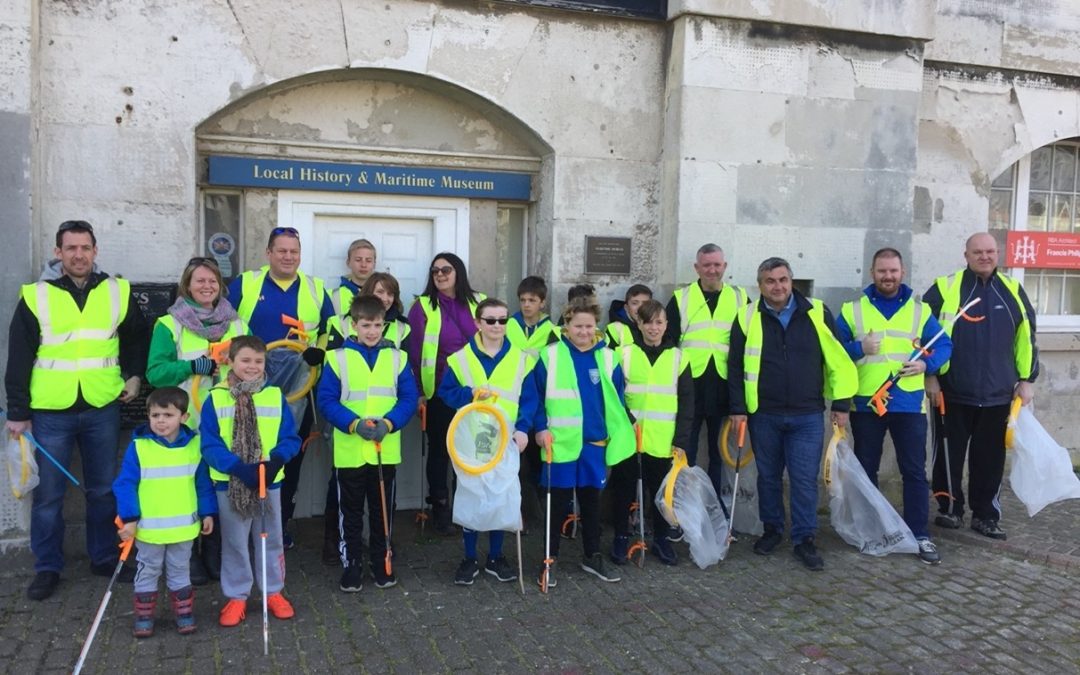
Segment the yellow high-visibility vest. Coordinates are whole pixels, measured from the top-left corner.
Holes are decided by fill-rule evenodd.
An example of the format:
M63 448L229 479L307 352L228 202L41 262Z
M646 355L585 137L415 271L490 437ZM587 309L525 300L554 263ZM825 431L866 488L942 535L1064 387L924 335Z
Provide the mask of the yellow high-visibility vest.
M650 363L648 356L638 345L632 344L619 349L626 386L625 393L626 403L641 429L642 435L642 450L647 454L661 458L671 458L679 404L678 397L678 379L689 365L679 348L669 348L662 352L654 363Z
M426 318L425 331L421 350L420 369L422 392L425 397L429 399L433 397L436 390L435 375L438 352L439 337L441 329L441 311L437 298L433 308L430 297L420 295L415 301L420 304ZM475 293L476 302L469 302L470 315L475 316L476 306L487 297L481 293Z
M281 389L273 386L268 386L252 396L256 415L257 429L261 444L263 461L268 460L271 451L277 444L281 423L283 402ZM235 413L235 400L226 386L220 385L211 390L211 398L218 423L221 437L226 447L231 451ZM215 481L229 481L229 476L210 467L210 478ZM284 467L270 482L280 482L284 477Z
M322 279L298 272L299 286L297 298L297 318L302 324L304 329L308 334L308 344L314 345L318 337L318 331L325 292L325 285ZM261 293L263 284L269 270L269 266L264 266L258 270L248 270L241 275L241 303L236 309L237 313L245 322L250 323Z
M485 389L496 395L494 404L503 411L510 426L514 425L517 420L522 382L528 373L535 365L535 361L521 350L511 345L494 369L490 377L486 374L482 364L470 344L448 357L448 366L456 377L459 383L474 390Z
M407 363L406 354L394 348L381 348L378 352L374 367L370 367L361 353L354 349L340 348L328 353L326 363L338 378L340 383L339 401L349 410L361 418L383 418L397 403L397 380ZM334 467L339 468L356 468L367 465L375 465L379 462L374 442L365 440L356 433L347 433L335 428L334 433ZM401 438L400 429L393 429L381 442L382 461L383 465L396 465L401 463Z
M167 314L156 320L169 330L173 338L178 361L190 361L209 355L210 343L207 339L180 325L172 315ZM209 391L214 385L227 380L229 366L221 363L212 382L208 382L209 378L205 376L199 390L200 404L209 395ZM237 336L251 334L247 325L242 319L238 318L231 322L219 342L227 341ZM183 381L179 386L191 395L194 374ZM190 400L188 412L196 416L195 401Z
M727 361L731 328L736 319L736 313L749 302L746 290L726 283L722 288L714 311L710 312L707 301L699 283L695 282L675 292L674 296L680 313L680 327L681 335L679 347L689 361L693 377L698 378L703 374L709 362L713 361L721 378L727 380Z
M506 338L511 344L520 349L534 359L539 358L540 350L547 346L550 338L556 331L556 325L546 317L543 317L530 335L526 336L525 331L515 319L511 318L508 322L507 327Z
M193 435L183 448L165 448L151 438L135 438L135 447L140 467L140 478L138 488L140 515L136 530L136 538L140 541L156 544L169 544L192 540L199 534L201 527L198 515L198 501L195 483L195 475L201 459L198 435Z
M875 355L865 355L855 362L858 369L859 383L857 396L873 396L883 383L899 371L914 349L914 343L921 336L923 329L931 314L928 307L920 300L912 296L891 318L886 319L864 294L858 301L844 303L840 314L852 329L854 339L862 341L871 331L881 336L880 351ZM900 378L896 385L908 392L921 392L924 388L924 375L921 373Z

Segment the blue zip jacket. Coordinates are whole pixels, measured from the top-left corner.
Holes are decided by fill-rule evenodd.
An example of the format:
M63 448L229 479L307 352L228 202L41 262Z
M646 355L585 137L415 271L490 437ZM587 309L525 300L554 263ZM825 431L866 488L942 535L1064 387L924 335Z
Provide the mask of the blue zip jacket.
M538 397L534 380L534 369L528 372L520 384L517 420L514 421L514 429L526 433L530 432L537 407ZM474 391L471 387L461 384L452 370L448 368L439 386L437 394L447 405L455 409L459 409L473 402ZM478 346L479 334L467 346L479 360L488 378L510 349L509 340L504 339L501 350L492 358Z
M113 489L116 499L118 515L124 523L137 522L141 516L141 508L138 497L138 490L141 474L141 468L135 443L135 439L150 439L160 447L160 451L164 453L174 448L184 448L197 433L185 425L181 425L177 438L171 443L151 431L148 424L136 428L133 433L133 438L126 449L118 475L113 484ZM200 518L217 514L218 510L213 487L206 461L200 461L194 478L198 502L198 514Z
M298 295L300 287L299 277L284 291L267 273L264 277L259 299L250 318L247 322L251 333L261 338L267 343L286 338L289 328L281 322L281 314L297 317ZM335 314L328 292L324 289L318 331L320 335L325 334L327 321ZM242 278L238 276L228 287L228 298L233 307L239 308L242 301Z
M596 351L607 347L606 341L599 339L588 351L581 351L571 343L564 335L562 339L571 354L580 392L583 417L583 441L587 443L603 441L608 438L606 427L603 397L599 379L592 383L593 376L598 374ZM537 431L547 430L548 422L545 408L547 371L543 361L538 361L533 372L535 388L538 393L533 428ZM623 372L617 358L615 364L612 380L621 403L625 409L625 382Z
M239 457L230 451L222 438L215 408L211 397L207 397L203 404L200 421L201 448L204 460L209 466L222 473L231 475L233 468L242 463ZM301 443L294 419L283 393L281 399L282 413L277 442L269 453L284 464L296 456L300 452ZM214 481L217 491L227 491L228 481ZM267 489L278 489L281 481L270 484Z
M351 425L360 418L341 402L340 377L327 365L322 368L322 372L317 388L316 397L318 409L333 426L343 433L350 433ZM401 357L406 366L397 377L397 401L391 410L383 417L391 422L394 431L402 430L416 413L418 406L419 390L408 361L407 353L402 349ZM358 352L365 360L369 368L373 368L380 350L393 348L388 341L382 340L372 348L349 337L340 348ZM334 354L328 352L327 359L335 359Z
M878 294L875 286L871 284L862 291L875 308L888 320L909 301L913 293L911 288L902 284L898 293L891 299ZM889 391L888 411L899 413L921 413L925 394L923 390L908 392L893 386ZM948 335L942 334L931 348L931 354L923 358L927 366L926 375L934 375L950 357L952 352L952 343ZM838 337L854 362L864 356L861 341L854 338L853 331L841 314L836 321ZM927 344L941 329L941 325L932 314L924 326L920 339L920 344ZM855 396L853 399L855 412L873 412L869 405L870 396Z
M546 323L550 323L550 317L545 315L540 319L536 325L532 326L527 325L521 312L519 311L511 315L510 319L519 325L526 337L531 337L534 332L541 326Z

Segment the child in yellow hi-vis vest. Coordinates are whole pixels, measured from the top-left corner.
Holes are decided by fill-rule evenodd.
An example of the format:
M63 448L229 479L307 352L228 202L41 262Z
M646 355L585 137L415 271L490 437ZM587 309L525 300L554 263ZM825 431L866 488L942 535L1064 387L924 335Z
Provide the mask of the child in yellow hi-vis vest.
M200 534L210 535L218 508L206 464L202 462L197 434L187 426L189 395L178 387L164 387L152 391L147 400L148 423L136 429L125 454L119 474L113 484L118 514L124 524L119 533L123 541L138 540L138 568L134 582L134 636L141 638L153 635L159 578L164 570L178 632L186 635L196 630L193 610L194 597L189 566L193 540Z
M354 298L349 310L354 336L346 339L342 347L328 352L317 390L318 409L334 427L334 465L337 477L340 539L339 550L344 569L339 586L343 592L360 592L363 581L363 521L366 504L369 524L368 540L372 572L376 588L389 588L397 582L387 558L390 554L390 524L393 519L395 469L401 462L401 431L417 411L419 392L405 353L393 347L383 336L385 309L378 297L361 295Z
M266 346L257 336L238 336L231 341L229 351L230 372L226 381L213 388L203 406L200 425L201 449L216 490L222 539L221 588L228 600L220 612L219 623L223 626L236 626L245 618L247 601L254 579L249 543L259 549L260 528L266 527L266 579L261 578L264 565L254 565L259 573L258 584L268 593L267 604L269 610L277 619L290 619L295 613L283 594L285 567L281 517L281 486L284 465L300 451L300 441L292 414L281 390L265 384ZM265 504L259 504L259 466L264 466L267 486Z

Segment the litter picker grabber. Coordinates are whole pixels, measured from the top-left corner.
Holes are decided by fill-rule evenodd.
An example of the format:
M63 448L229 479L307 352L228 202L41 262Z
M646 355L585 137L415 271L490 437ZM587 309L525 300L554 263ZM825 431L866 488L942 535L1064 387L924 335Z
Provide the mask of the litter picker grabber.
M566 516L562 524L560 531L562 536L572 540L576 538L580 517L578 510L578 502L575 488L573 492L570 512Z
M543 562L544 567L541 576L540 584L542 593L546 594L548 591L548 584L551 570L551 566L554 561L551 555L551 506L552 472L553 453L552 449L551 440L545 443L545 459L547 467L547 483L546 506L545 529L545 554Z
M944 455L944 459L946 478L947 492L938 491L933 493L932 497L946 496L949 500L949 515L953 515L954 511L955 499L952 480L951 467L951 463L948 440L948 435L946 425L946 409L944 396L943 392L938 392L938 398L937 411L941 423L942 445L942 451ZM937 445L935 442L935 450Z
M640 554L636 563L639 568L643 568L647 550L644 527L645 515L643 490L642 441L642 431L640 425L635 425L637 465L638 471L636 490L636 502L631 505L631 511L637 513L638 527L638 536L636 541L629 546L627 553L627 560L633 560L635 555Z
M906 361L915 361L929 354L931 347L948 329L952 325L961 318L976 323L985 317L972 318L965 313L982 300L976 297L959 309L956 315L949 320L925 345L917 345ZM870 398L869 404L880 417L885 415L889 396L887 391L903 377L899 371L885 381Z
M73 675L78 675L81 671L111 597L114 585L129 555L134 542L134 538L119 543L120 549L119 560L98 608L87 637L85 640L78 659L73 670ZM124 525L118 515L114 521L118 529L122 529Z
M32 434L28 430L22 433L45 458L49 460L62 474L76 486L86 492L79 482L52 454L45 450Z
M208 357L216 363L218 367L226 362L228 353L231 343L231 339L213 343L210 343L208 350ZM196 412L201 412L202 401L200 394L200 389L203 377L202 375L196 375L192 378L191 393L191 401Z
M522 531L524 527L523 518L516 532L517 557L518 561L518 578L521 591L523 595L525 595L525 591L523 569L522 546Z
M419 530L418 535L418 539L423 539L425 535L426 524L430 516L427 511L428 498L426 494L427 490L426 485L426 474L427 440L426 432L427 426L427 402L420 404L419 410L421 437L421 459L419 463L421 480L421 505L415 517L415 522Z
M382 450L380 441L374 441L376 455L382 517L385 545L384 569L387 576L392 575L392 552L391 548L389 519L384 478L382 458L381 454ZM375 427L375 422L369 419L364 423L370 427Z
M268 608L267 573L267 543L268 531L266 523L267 507L266 466L265 462L259 464L258 470L259 476L259 490L258 494L261 514L261 531L260 535L261 557L261 579L262 601L262 626L264 646L264 656L268 656L269 632Z
M739 423L737 445L738 448L734 465L735 470L733 483L731 509L727 541L729 545L736 540L734 536L734 519L738 497L739 474L741 466L741 458L745 442L746 426L746 420Z

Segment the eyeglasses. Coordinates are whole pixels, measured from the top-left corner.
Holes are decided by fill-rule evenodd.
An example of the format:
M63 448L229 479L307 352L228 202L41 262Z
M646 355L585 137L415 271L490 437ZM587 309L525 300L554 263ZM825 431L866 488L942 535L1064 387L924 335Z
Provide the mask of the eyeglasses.
M452 266L446 265L448 266L432 267L430 271L433 276L438 275L447 276L453 272L454 272L454 268Z
M72 230L87 231L93 234L93 228L90 223L82 220L68 220L61 223L58 229L58 234Z
M207 257L192 257L187 263L186 267L195 267L207 265L216 268L220 267L218 263L215 259Z
M508 324L509 318L505 317L500 318L486 317L480 317L479 321L480 320L490 326L495 324L504 325Z

